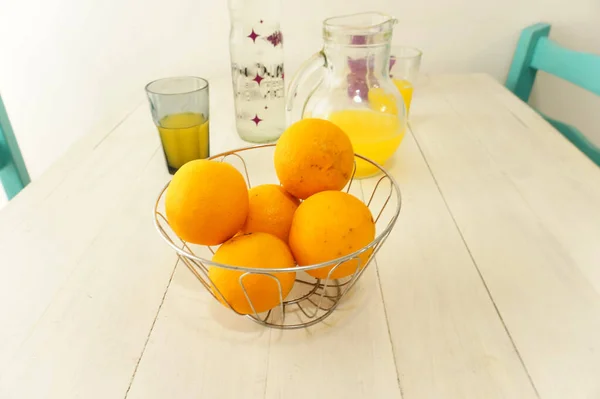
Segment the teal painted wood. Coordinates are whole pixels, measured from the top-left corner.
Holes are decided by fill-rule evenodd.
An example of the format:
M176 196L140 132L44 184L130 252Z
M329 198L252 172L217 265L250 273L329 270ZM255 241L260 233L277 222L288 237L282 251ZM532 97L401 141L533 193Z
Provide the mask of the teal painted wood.
M538 69L561 78L595 94L600 96L600 55L573 51L562 47L549 39L550 24L538 23L524 29L521 34L506 81L506 87L524 102L528 102ZM580 150L585 154L600 167L600 149L591 142L584 134L574 127L546 116L542 115L550 123Z
M0 170L0 180L3 186L7 196L9 200L16 196L24 187L25 185L22 181L16 168L14 164L7 164L4 168Z
M25 165L22 155L20 151L3 103L0 96L0 180L9 200L19 193L30 181L30 178Z
M595 94L600 96L600 55L593 54L574 51L562 47L546 37L541 37L538 41L531 64L532 68L546 72L561 78Z
M550 124L560 132L581 151L589 157L596 165L600 166L600 149L591 142L584 134L574 127L540 113Z
M1 125L0 127L0 170L4 168L9 163L10 155L7 148L2 144L4 141L3 139Z
M510 90L518 97L526 103L529 98L537 72L538 71L530 66L533 59L538 40L542 37L547 37L550 31L550 24L539 23L531 26L522 31L512 62L505 85Z

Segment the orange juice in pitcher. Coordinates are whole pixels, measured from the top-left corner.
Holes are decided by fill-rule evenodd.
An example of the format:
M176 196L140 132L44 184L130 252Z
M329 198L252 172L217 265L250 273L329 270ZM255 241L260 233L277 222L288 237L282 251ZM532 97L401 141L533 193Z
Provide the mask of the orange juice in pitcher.
M327 118L344 130L351 140L355 153L362 155L382 165L391 157L400 144L404 136L405 132L403 126L395 115L390 113L381 113L364 110L344 110L331 113ZM356 177L366 177L377 173L378 169L373 165L356 158Z

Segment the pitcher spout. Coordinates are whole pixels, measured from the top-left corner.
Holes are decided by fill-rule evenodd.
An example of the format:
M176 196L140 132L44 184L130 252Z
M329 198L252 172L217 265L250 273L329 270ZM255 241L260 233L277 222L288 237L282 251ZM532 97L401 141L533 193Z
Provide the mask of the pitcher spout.
M323 24L323 37L326 43L332 43L358 46L384 43L390 40L394 25L398 22L395 18L388 14L377 12L365 12L361 13L333 17L326 19Z

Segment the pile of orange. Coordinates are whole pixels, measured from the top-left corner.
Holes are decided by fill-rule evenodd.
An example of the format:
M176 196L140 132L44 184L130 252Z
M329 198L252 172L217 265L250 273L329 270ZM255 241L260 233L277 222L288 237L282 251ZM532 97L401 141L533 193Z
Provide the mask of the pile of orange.
M278 306L292 290L296 276L294 267L328 262L357 251L373 241L375 234L375 225L368 207L356 197L341 191L350 180L354 166L354 153L349 139L341 129L329 121L318 119L304 119L290 126L280 138L275 148L274 167L281 185L267 184L248 189L244 178L239 171L227 163L209 160L196 160L187 163L177 171L167 190L165 206L169 225L179 237L188 242L205 245L220 245L213 257L213 262L233 266L264 269L289 268L290 272L270 273L251 273L214 266L209 267L209 276L215 296L225 305L242 314L261 313ZM372 251L364 251L359 257L336 264L307 271L314 277L320 279L336 279L350 276L365 266Z

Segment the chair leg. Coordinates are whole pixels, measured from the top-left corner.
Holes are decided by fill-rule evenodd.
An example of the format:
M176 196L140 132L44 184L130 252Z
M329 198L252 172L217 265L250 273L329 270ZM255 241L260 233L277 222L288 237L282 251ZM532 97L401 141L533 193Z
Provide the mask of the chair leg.
M0 97L0 182L3 185L9 200L15 196L20 191L31 181L23 158L3 103Z
M582 133L579 130L572 126L549 117L540 112L541 115L556 129L564 136L583 153L593 162L600 167L600 149L593 143Z
M21 179L17 170L14 164L9 164L0 170L0 181L4 187L8 200L10 200L20 192L24 187L24 183Z
M538 40L542 37L548 37L551 25L543 23L538 23L523 30L516 48L505 85L511 91L524 102L528 101L535 79L537 71L530 66L533 58Z

